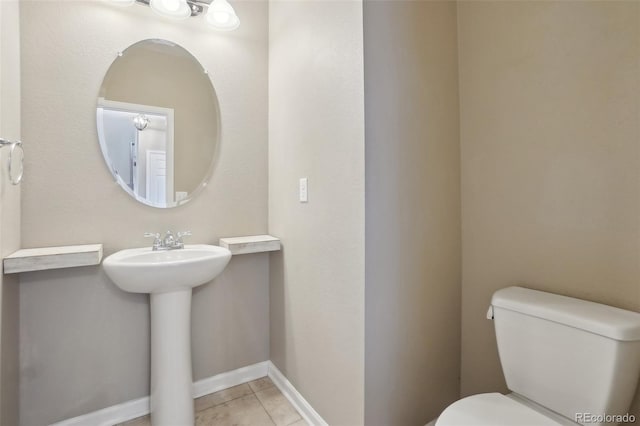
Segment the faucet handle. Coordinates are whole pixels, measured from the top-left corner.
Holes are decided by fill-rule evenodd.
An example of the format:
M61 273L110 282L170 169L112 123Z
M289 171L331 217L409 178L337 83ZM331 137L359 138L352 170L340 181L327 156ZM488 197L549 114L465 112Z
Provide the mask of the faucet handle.
M191 231L185 231L181 232L178 232L177 235L177 240L176 240L178 244L182 244L183 246L183 237L190 236L192 235Z
M144 235L145 238L154 238L153 246L153 250L157 250L162 244L162 242L160 238L160 233L155 233L145 232Z

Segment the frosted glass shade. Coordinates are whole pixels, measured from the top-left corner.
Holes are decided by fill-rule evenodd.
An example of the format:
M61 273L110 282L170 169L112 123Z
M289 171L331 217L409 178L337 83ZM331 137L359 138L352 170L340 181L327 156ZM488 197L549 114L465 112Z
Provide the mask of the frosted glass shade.
M188 4L186 0L151 0L149 5L155 12L164 17L175 19L185 19L191 16L191 9Z
M233 8L228 2L227 0L214 0L209 7L206 16L207 23L217 30L226 31L230 31L238 28L240 21Z

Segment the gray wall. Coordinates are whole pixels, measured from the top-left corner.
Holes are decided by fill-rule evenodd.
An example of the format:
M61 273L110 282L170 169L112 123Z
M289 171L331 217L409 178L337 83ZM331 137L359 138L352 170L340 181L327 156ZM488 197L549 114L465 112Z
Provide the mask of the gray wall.
M330 425L356 425L364 422L364 131L362 21L362 3L357 1L272 1L269 11L269 231L282 239L284 251L271 257L271 360ZM298 180L301 176L309 178L309 203L298 203Z
M492 293L499 288L517 284L640 311L640 61L640 2L475 2L458 3L460 61L463 258L462 313L462 394L506 390L495 345L493 323L484 319ZM640 416L640 399L637 395L633 413Z
M365 102L366 140L366 336L365 420L367 425L424 425L459 397L460 335L460 177L457 61L456 3L448 1L371 1L364 2Z
M176 22L160 19L149 9L138 5L123 9L104 2L23 2L21 12L23 137L29 143L22 205L23 247L31 247L102 242L107 255L122 248L146 246L152 242L141 237L144 231L193 230L192 243L216 243L221 236L261 234L267 232L267 2L242 1L234 4L243 24L234 33L218 33L207 28L201 19ZM20 288L20 326L21 424L32 426L57 421L149 394L149 297L122 292L103 275L100 266L22 274ZM163 211L139 204L115 184L103 160L97 140L95 121L95 104L103 76L118 51L139 40L154 37L169 39L188 49L208 69L219 98L223 128L219 156L211 181L198 197L183 207ZM235 256L221 277L193 292L193 344L194 380L269 359L268 254Z
M18 313L19 300L18 277L13 275L0 275L0 295L1 299L0 310L1 325L0 330L0 425L16 425L18 421L19 390ZM0 2L0 137L11 139L20 139L20 66L19 31L19 2ZM20 186L12 186L7 179L7 165L9 148L5 147L0 152L0 258L20 249Z

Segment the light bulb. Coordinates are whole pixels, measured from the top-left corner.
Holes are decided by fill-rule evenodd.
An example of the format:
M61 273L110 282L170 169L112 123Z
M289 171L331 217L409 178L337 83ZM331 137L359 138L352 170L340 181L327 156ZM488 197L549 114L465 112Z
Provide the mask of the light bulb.
M225 0L214 0L209 7L206 16L206 21L217 30L228 31L236 29L239 25L239 19L231 5Z
M162 0L163 7L167 10L169 11L176 12L180 7L180 1L178 0Z
M174 19L185 19L191 16L191 9L188 4L186 0L150 0L149 4L153 11L162 16Z
M213 20L217 23L221 24L225 24L231 19L231 15L227 13L221 12L214 12L213 15Z

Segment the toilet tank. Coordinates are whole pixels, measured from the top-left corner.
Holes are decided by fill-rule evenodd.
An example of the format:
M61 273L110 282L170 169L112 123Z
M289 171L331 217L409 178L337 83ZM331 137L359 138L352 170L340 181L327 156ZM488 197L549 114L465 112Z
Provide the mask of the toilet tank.
M601 421L587 421L585 416L623 415L627 413L634 395L640 374L640 313L623 310L609 306L520 287L510 287L498 291L493 295L491 308L494 320L499 355L507 385L510 390L579 423L609 423L608 419Z

